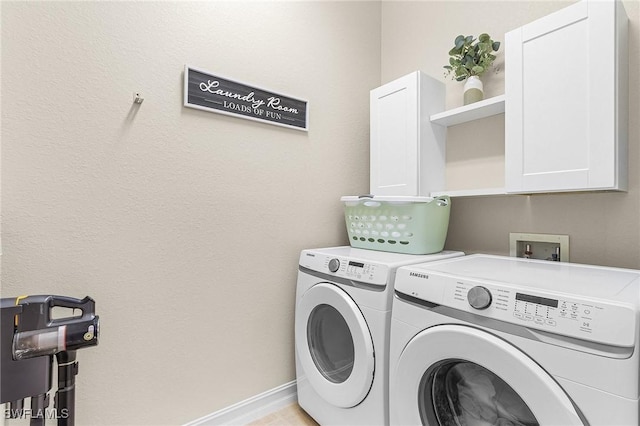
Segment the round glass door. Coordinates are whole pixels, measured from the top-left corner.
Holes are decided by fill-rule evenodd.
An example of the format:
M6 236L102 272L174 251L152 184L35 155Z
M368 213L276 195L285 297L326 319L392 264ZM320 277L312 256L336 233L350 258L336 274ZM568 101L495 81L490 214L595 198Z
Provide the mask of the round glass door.
M348 379L353 369L354 361L354 350L353 339L347 323L338 310L328 304L322 304L315 307L310 314L307 325L307 340L312 358L317 368L326 379L334 383L341 383Z
M397 424L422 424L432 426L503 426L512 425L523 426L546 425L584 426L581 416L565 392L551 376L526 354L505 340L481 329L464 325L447 324L433 326L420 332L408 341L398 359L390 386L390 406Z
M489 370L477 364L461 360L447 360L439 363L428 369L421 380L419 394L419 406L422 423L428 425L498 425L539 426L538 422L529 408L519 395L505 381Z
M298 380L307 380L311 386L324 400L337 407L349 408L359 404L368 394L373 382L375 363L373 341L366 321L361 311L348 293L336 285L328 283L318 283L305 292L298 302L295 314L295 338L296 354L304 372L304 377L298 377Z

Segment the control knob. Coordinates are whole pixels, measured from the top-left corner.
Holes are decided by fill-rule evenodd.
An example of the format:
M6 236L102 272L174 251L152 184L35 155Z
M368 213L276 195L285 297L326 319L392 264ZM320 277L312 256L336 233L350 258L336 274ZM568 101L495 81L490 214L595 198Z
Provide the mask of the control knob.
M468 301L471 306L476 309L480 310L485 309L490 306L492 301L492 297L490 292L487 288L480 286L475 286L468 291L467 296Z
M340 266L340 261L336 258L334 258L329 261L328 267L331 272L337 272Z

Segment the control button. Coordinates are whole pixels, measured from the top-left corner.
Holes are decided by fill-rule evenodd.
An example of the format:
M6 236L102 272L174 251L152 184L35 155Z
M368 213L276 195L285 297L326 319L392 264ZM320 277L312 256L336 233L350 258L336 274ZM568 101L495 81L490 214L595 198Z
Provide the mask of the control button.
M549 325L551 326L555 326L557 325L556 321L551 319L547 319L545 322Z
M335 272L339 269L340 265L340 261L336 258L334 258L329 261L328 267L331 272Z
M523 314L519 312L514 312L514 315L516 318L523 319Z
M544 319L541 317L535 317L534 320L535 323L541 325L545 324L544 323Z
M485 309L490 306L492 301L492 297L490 292L487 288L480 286L475 286L468 291L467 295L467 299L470 305L474 308L480 310Z
M529 314L525 314L524 316L524 320L528 321L532 321L534 317L532 316L534 315Z

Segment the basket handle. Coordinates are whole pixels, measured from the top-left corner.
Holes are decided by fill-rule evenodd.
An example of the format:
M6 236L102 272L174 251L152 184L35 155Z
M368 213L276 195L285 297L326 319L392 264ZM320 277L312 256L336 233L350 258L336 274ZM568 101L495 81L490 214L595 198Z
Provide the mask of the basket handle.
M435 201L437 206L441 207L445 207L449 205L450 199L448 196L440 196L433 200Z

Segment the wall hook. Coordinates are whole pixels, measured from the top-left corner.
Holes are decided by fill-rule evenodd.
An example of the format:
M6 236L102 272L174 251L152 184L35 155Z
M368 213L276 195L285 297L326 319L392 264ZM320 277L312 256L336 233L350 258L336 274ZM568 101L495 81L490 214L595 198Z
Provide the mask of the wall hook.
M143 104L141 103L145 100L144 99L139 92L134 92L133 97L133 102L136 104Z

